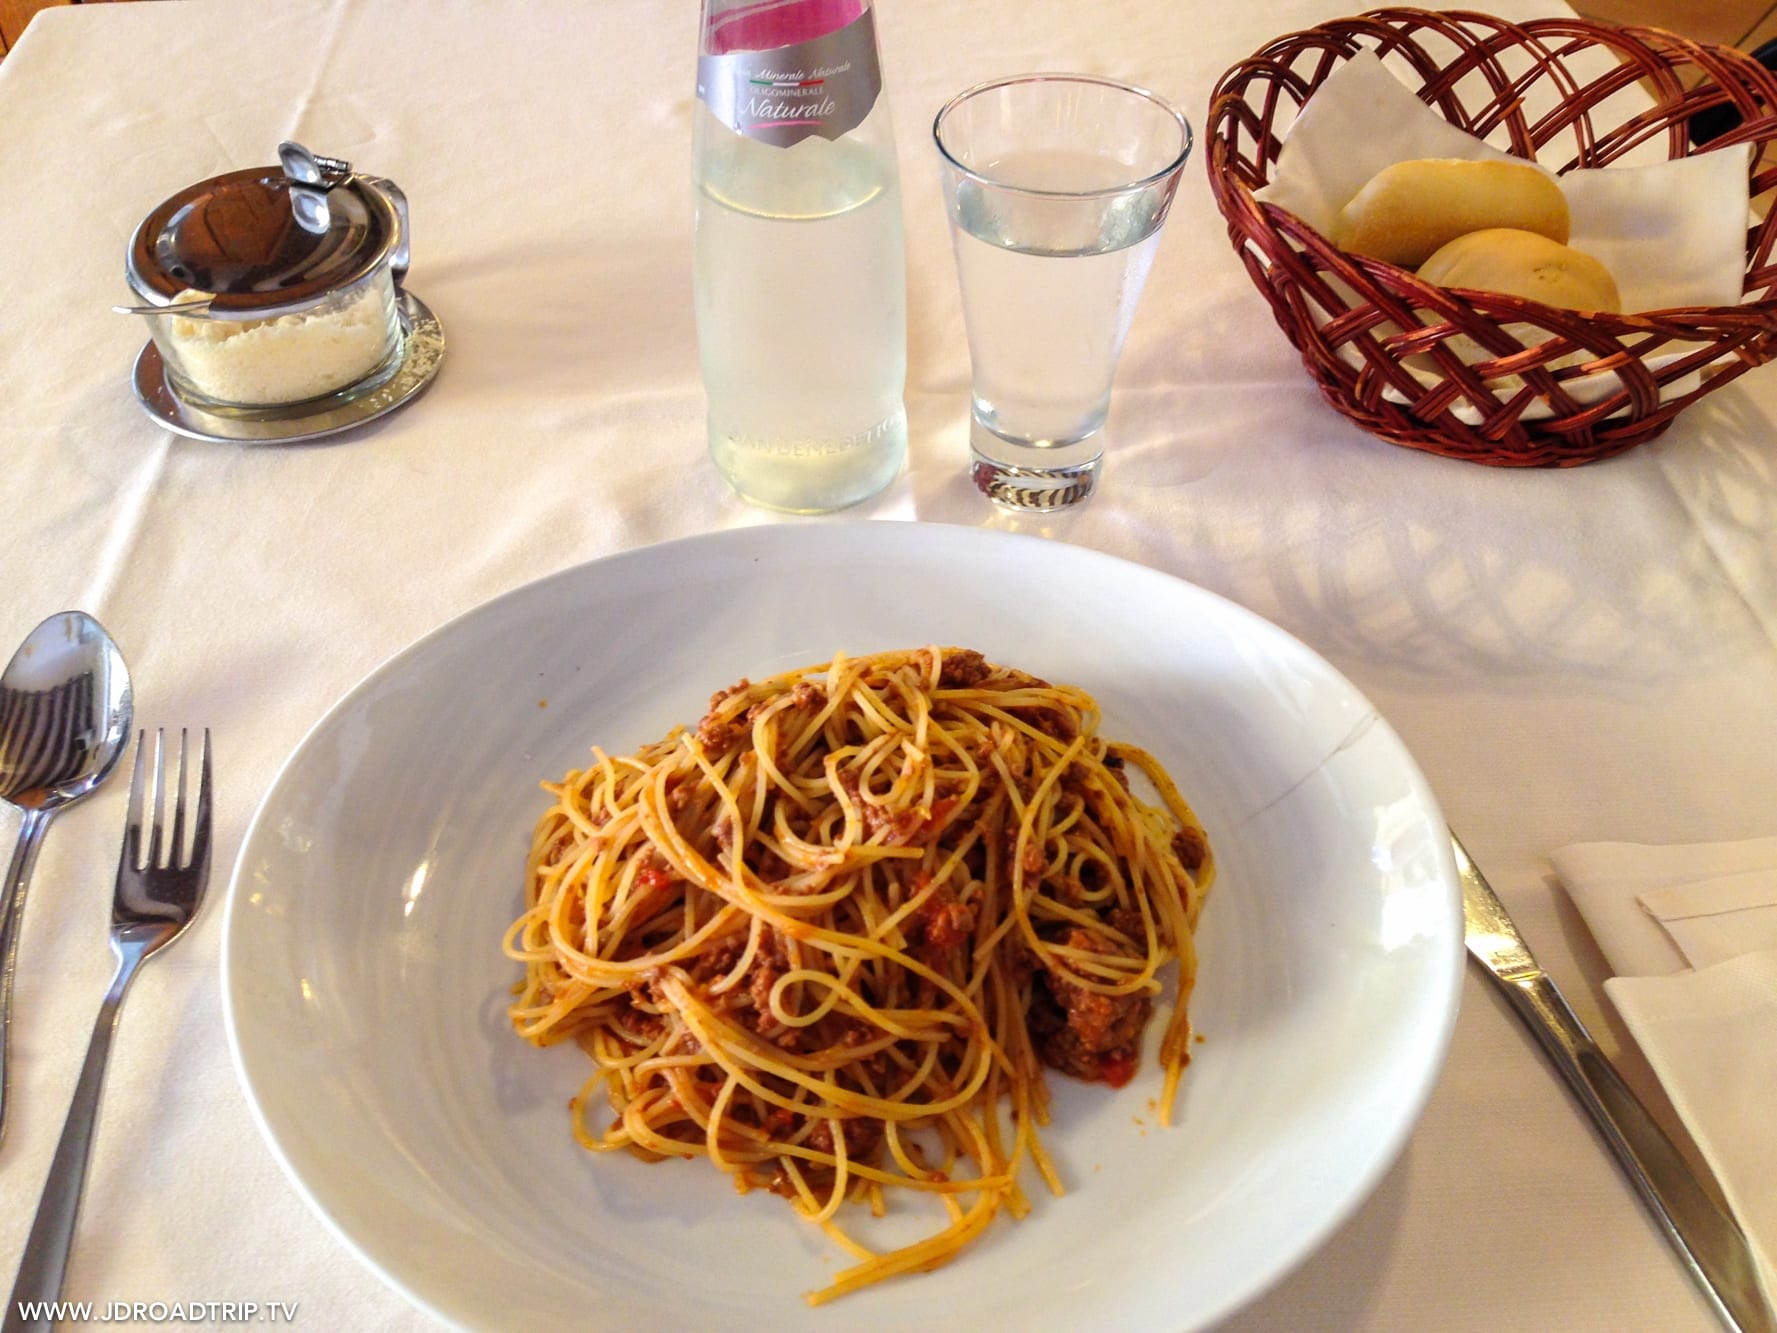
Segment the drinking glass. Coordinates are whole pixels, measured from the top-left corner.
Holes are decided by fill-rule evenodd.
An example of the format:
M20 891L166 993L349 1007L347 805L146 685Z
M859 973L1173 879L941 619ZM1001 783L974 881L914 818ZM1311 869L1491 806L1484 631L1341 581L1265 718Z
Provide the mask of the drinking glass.
M940 110L933 124L958 271L972 368L971 474L978 491L1011 509L1054 511L1084 502L1097 485L1104 449L1104 429L1117 362L1193 138L1184 115L1150 92L1106 79L1072 74L1033 74L984 83L960 93Z

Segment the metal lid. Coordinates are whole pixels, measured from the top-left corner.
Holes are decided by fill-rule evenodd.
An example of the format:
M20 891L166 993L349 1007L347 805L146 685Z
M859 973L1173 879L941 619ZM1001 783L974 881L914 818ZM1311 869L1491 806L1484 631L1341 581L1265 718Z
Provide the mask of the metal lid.
M395 207L380 189L347 172L318 184L293 180L278 166L235 171L191 185L157 206L138 226L126 259L130 285L143 299L161 304L190 289L217 295L211 306L218 312L263 310L317 299L368 275L387 262L400 243L402 226Z

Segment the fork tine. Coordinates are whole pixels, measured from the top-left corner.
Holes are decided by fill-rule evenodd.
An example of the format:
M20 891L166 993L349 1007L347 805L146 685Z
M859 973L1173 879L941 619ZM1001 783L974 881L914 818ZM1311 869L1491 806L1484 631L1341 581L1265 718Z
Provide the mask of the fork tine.
M207 867L211 844L211 779L212 759L210 730L206 727L203 731L199 774L197 806L193 830L190 865L200 868Z
M142 822L145 802L145 767L146 733L144 729L138 731L138 735L127 809L125 839L125 858L130 865L141 865Z
M164 729L157 729L154 749L153 772L153 810L145 865L152 866L161 866L166 780L166 763Z
M178 767L174 790L175 800L173 822L166 864L174 866L188 864L185 857L185 833L187 802L187 789L191 782L188 772L187 731L182 727L179 732L178 753Z

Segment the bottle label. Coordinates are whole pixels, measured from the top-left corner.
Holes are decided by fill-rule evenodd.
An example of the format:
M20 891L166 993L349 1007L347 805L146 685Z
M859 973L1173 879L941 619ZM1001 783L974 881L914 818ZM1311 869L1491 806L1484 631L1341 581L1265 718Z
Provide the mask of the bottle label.
M855 20L817 38L767 50L730 52L699 57L696 93L717 119L743 137L785 148L817 134L831 142L852 131L865 119L882 90L872 10L866 9Z

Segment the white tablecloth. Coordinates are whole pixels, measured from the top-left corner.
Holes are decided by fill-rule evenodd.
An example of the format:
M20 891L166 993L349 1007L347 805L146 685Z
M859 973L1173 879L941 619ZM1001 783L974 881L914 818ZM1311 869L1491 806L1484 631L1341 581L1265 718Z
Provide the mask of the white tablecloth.
M477 0L421 5L365 0L187 0L46 11L0 68L0 651L56 609L96 613L129 654L143 723L214 727L219 778L216 904L140 981L123 1016L67 1295L97 1301L286 1301L310 1329L430 1327L332 1239L283 1178L253 1125L224 1043L218 973L224 883L253 808L306 728L368 669L447 618L547 571L661 539L768 519L731 498L705 457L690 294L688 175L696 5L687 0ZM1175 207L1120 373L1103 494L1082 514L1045 525L1055 538L1126 555L1231 597L1282 624L1345 670L1403 734L1477 859L1588 1022L1616 1046L1597 953L1551 879L1546 853L1575 840L1686 842L1777 832L1777 371L1756 372L1692 410L1666 437L1607 463L1566 472L1490 470L1395 448L1365 436L1324 406L1234 258L1196 162ZM429 395L364 432L304 448L247 448L191 441L155 427L132 400L128 375L145 330L118 314L125 241L146 209L187 182L271 158L286 137L395 178L413 200L413 289L441 316L450 346ZM1471 973L1448 1067L1408 1150L1348 1226L1230 1327L1241 1330L1477 1328L1490 1319L1560 1330L1709 1329L1710 1317L1600 1142L1502 1003ZM1330 0L1097 0L884 0L880 23L901 151L910 256L910 469L864 516L1007 526L965 483L968 360L927 126L939 103L966 82L1031 68L1079 68L1134 80L1181 101L1200 128L1215 77L1268 38L1338 12ZM0 1281L9 1285L110 963L103 940L124 783L58 819L41 857L21 944L11 1121L0 1155ZM1521 18L1548 5L1497 2Z

